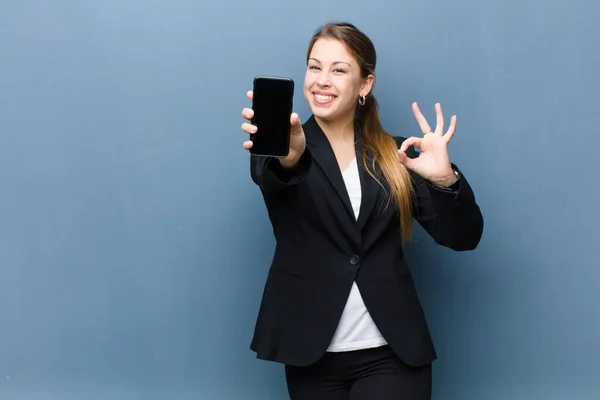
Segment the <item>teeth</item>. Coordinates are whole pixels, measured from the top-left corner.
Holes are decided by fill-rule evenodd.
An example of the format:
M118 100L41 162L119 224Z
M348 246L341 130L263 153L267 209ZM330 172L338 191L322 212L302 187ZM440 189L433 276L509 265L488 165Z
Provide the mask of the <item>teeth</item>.
M315 94L316 99L320 101L329 101L333 99L333 96L329 96L325 95Z

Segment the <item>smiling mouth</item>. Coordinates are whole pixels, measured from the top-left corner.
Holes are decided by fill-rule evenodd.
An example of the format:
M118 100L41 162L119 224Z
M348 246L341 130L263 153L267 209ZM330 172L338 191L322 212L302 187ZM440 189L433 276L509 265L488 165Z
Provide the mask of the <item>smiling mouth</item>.
M336 96L331 95L327 95L315 93L313 93L313 97L316 103L321 104L327 104L333 101L336 97Z

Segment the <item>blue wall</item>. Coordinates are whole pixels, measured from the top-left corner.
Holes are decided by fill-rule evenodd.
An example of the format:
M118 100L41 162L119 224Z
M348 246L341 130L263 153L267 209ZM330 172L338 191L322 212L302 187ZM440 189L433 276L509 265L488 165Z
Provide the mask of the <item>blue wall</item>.
M435 247L420 229L409 253L417 283L441 357L435 364L435 399L600 399L600 238L595 226L600 222L598 177L600 53L597 47L599 3L591 0L557 1L382 1L282 1L90 0L84 1L2 0L0 8L0 399L280 399L286 397L281 367L256 360L248 347L274 241L259 194L249 179L240 112L255 74L290 75L301 85L306 45L313 31L326 20L351 20L373 37L379 53L378 94L386 127L397 134L419 134L409 103L419 101L432 118L433 102L441 101L447 114L458 113L460 125L451 146L452 157L471 179L486 218L486 234L477 252L458 254ZM304 120L309 115L299 90L295 101Z

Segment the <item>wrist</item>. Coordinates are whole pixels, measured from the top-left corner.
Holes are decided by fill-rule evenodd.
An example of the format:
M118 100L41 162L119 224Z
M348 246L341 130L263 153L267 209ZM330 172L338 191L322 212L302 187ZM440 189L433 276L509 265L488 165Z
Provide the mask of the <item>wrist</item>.
M452 171L452 172L447 174L443 177L439 179L433 180L431 182L434 186L446 188L451 186L459 180L459 175L457 171L453 170Z
M282 168L287 170L291 170L297 167L299 163L300 159L300 157L289 157L289 156L278 160Z

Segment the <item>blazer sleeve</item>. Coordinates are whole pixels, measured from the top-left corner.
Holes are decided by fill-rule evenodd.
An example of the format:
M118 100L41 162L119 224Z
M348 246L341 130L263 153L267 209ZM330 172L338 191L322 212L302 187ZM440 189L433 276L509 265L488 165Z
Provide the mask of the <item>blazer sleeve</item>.
M308 148L306 148L298 164L293 170L289 170L282 168L278 158L250 155L250 170L252 179L260 188L263 193L271 193L280 191L294 186L304 181L312 166L312 157Z
M452 164L453 169L459 173L459 180L449 188L438 188L417 174L408 170L413 179L416 205L416 213L415 218L418 222L438 244L452 249L456 251L463 251L474 250L478 245L482 237L484 224L482 213L476 201L473 191L466 178L456 165ZM407 152L407 156L415 159L418 155L412 146ZM405 138L396 138L399 148Z

